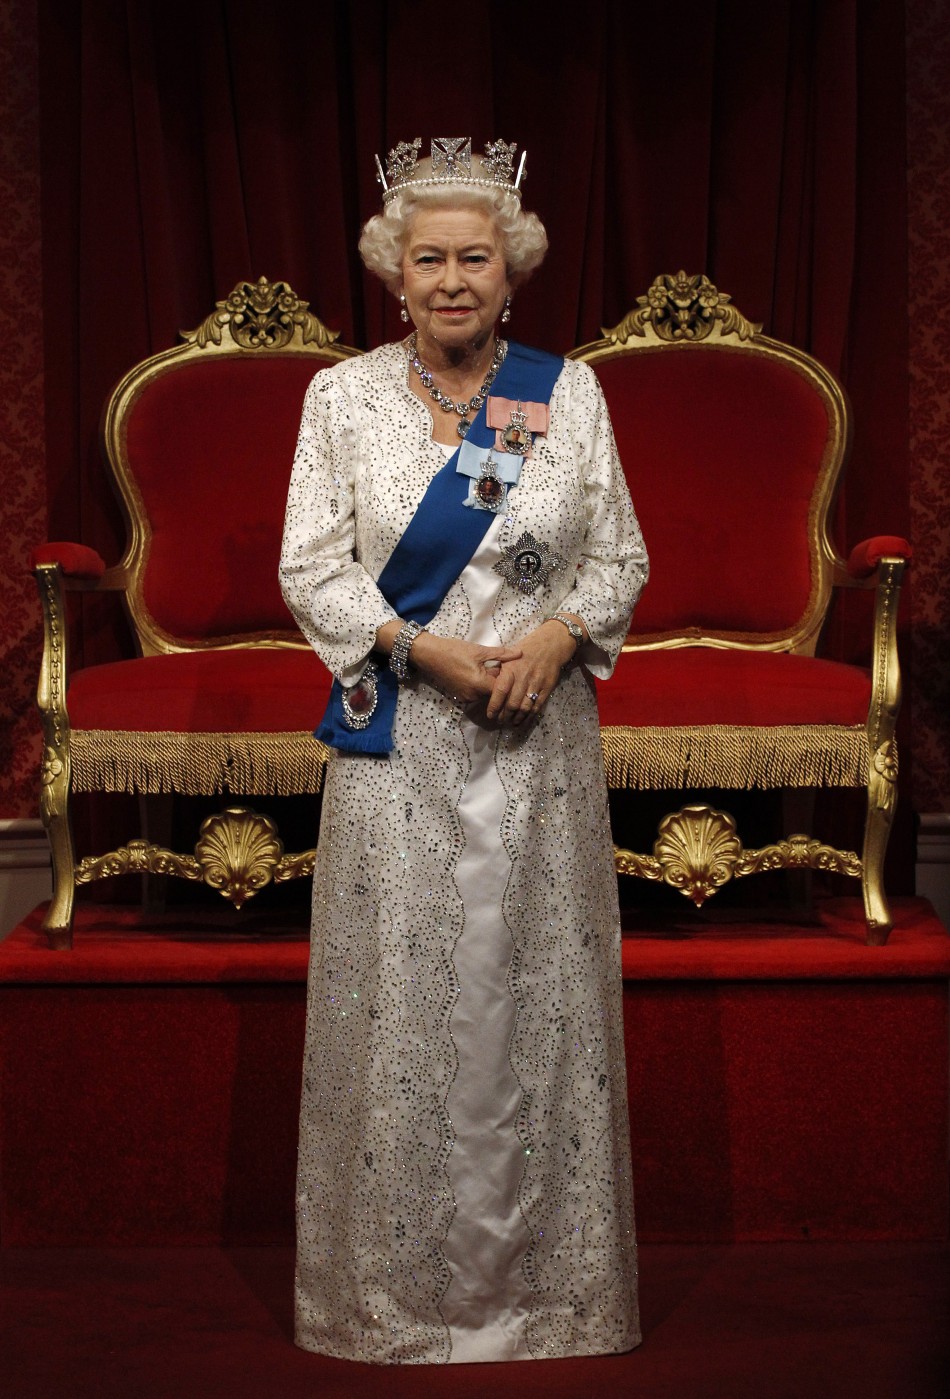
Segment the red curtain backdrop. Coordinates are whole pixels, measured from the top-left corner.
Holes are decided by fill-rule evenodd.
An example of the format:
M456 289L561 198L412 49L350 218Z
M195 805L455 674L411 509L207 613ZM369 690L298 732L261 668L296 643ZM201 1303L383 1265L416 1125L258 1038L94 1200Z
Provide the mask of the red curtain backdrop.
M950 3L946 0L908 0L908 189L909 351L911 382L910 477L911 526L915 547L912 648L912 679L914 695L914 805L920 813L950 813L950 118Z
M37 26L34 0L8 0L0 6L0 323L0 527L0 579L3 589L0 617L0 819L38 817L37 798L41 744L35 700L42 632L35 585L28 571L28 552L46 527L43 437L43 395L39 141L37 105Z
M541 214L552 238L548 263L515 302L512 334L550 349L564 349L619 321L659 271L704 271L769 332L813 351L842 376L856 407L854 470L862 485L846 489L840 523L842 545L872 532L905 532L908 516L903 0L682 0L681 4L596 0L562 17L539 0L484 3L467 16L420 0L268 0L41 0L39 12L47 474L49 537L80 539L114 562L122 548L122 524L99 460L96 423L110 385L138 358L171 344L239 280L264 275L286 279L346 341L368 347L401 332L393 303L362 269L355 248L360 224L379 206L372 159L401 139L470 133L479 144L500 134L528 150L527 203ZM86 599L74 657L78 664L123 654L130 642L110 609ZM839 627L836 648L848 651L851 633Z

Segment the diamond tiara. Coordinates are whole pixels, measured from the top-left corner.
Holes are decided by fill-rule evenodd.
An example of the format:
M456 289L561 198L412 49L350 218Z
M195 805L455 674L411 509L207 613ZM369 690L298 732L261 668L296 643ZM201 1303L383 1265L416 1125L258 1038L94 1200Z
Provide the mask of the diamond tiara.
M422 139L397 144L388 154L385 173L378 154L375 158L378 182L382 185L384 206L406 188L457 184L501 189L521 198L521 183L526 172L526 153L522 152L516 176L513 180L515 144L497 140L487 145L478 165L474 169L470 138L432 138L430 150L432 172L424 176L417 175Z

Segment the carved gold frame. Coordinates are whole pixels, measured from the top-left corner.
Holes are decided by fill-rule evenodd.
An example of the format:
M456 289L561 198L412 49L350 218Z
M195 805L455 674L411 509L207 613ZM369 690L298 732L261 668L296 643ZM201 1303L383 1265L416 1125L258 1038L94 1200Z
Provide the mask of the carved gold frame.
M852 432L849 405L843 388L821 363L806 353L762 334L761 325L748 320L731 303L731 298L702 275L689 276L682 272L657 277L646 294L637 298L637 307L616 326L602 331L602 338L573 349L567 357L592 365L630 355L709 352L763 356L782 363L806 380L823 401L828 415L829 431L809 510L810 595L801 618L792 628L773 632L740 633L692 628L687 631L628 637L624 650L655 649L701 645L725 649L761 649L813 656L830 603L833 586L848 580L846 568L830 537L829 524L841 475L850 451Z
M231 807L204 822L193 856L181 855L140 839L102 855L88 857L76 864L69 809L73 763L67 706L68 660L65 617L66 591L121 593L143 656L209 648L271 646L306 647L298 631L253 633L189 643L168 634L151 618L143 596L143 580L152 532L128 457L126 433L129 411L138 398L159 376L181 370L198 357L261 354L272 356L313 356L315 367L349 358L361 352L338 342L338 332L329 330L285 282L256 281L240 283L194 331L182 332L183 344L150 357L131 370L112 391L101 425L103 447L114 477L127 528L127 544L122 559L97 581L66 577L58 563L41 564L35 570L44 620L44 642L37 695L44 735L40 809L50 842L53 867L53 896L43 925L52 948L72 946L72 919L76 885L125 872L158 873L203 880L238 907L267 883L310 875L316 851L285 855L272 820L242 807Z
M335 363L362 353L355 348L338 343L339 333L329 330L285 282L261 278L255 283L240 283L195 330L180 332L185 343L154 355L135 366L112 390L102 421L102 445L117 488L127 530L127 545L122 560L107 572L99 586L120 589L143 655L252 645L304 647L308 645L296 630L261 632L185 641L170 634L153 619L145 602L143 588L151 538L151 527L128 454L127 429L130 412L138 398L160 377L184 369L196 359L235 357L265 353L269 358L309 356L324 363Z
M830 847L805 835L793 835L759 851L743 851L730 816L706 806L688 806L663 818L652 856L614 848L617 871L666 882L700 903L731 878L776 868L826 868L861 879L869 944L885 943L892 923L883 883L883 862L897 799L896 723L902 697L897 645L897 609L905 561L898 557L882 558L874 578L853 579L830 537L829 524L841 476L850 454L852 431L848 400L839 382L811 355L763 335L761 325L749 321L707 277L680 272L658 276L630 313L615 327L602 329L602 338L575 349L568 357L593 365L628 355L702 352L765 355L782 362L808 381L825 404L830 429L809 509L810 595L799 622L785 631L742 634L693 628L680 632L629 636L623 650L662 649L699 645L727 649L752 649L814 655L835 587L875 589L871 698L866 725L867 812L862 856ZM661 748L664 734L659 728L650 735Z

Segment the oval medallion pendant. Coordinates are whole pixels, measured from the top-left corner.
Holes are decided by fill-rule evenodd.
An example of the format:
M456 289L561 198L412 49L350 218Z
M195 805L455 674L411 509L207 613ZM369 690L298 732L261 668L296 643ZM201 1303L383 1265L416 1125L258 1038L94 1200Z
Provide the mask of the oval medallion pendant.
M472 493L477 508L496 513L504 507L507 497L507 486L499 477L492 460L491 453L482 464L480 476L473 482Z
M366 728L371 721L376 708L378 696L376 663L371 660L367 664L362 676L354 685L343 689L342 702L344 721L348 728L358 731Z

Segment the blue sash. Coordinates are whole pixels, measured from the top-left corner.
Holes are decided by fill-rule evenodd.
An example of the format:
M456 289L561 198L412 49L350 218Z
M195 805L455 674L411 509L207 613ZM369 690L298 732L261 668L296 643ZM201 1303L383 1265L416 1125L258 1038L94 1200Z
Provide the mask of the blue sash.
M464 508L470 478L457 471L460 447L434 477L378 579L377 586L399 617L425 625L436 615L449 589L473 557L495 515L489 511ZM345 723L340 682L334 680L327 708L314 737L339 750L381 756L393 749L392 729L399 686L388 666L380 666L376 678L378 703L366 728L354 730ZM563 365L563 358L509 341L508 352L492 386L498 396L528 402L548 403ZM464 442L486 451L494 445L495 433L487 427L484 402L473 420Z

